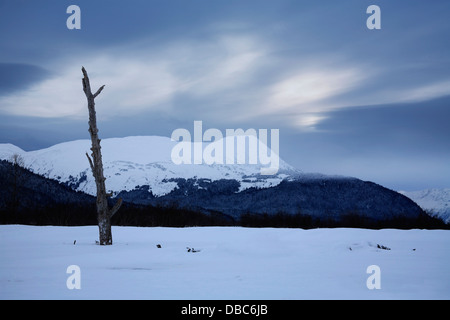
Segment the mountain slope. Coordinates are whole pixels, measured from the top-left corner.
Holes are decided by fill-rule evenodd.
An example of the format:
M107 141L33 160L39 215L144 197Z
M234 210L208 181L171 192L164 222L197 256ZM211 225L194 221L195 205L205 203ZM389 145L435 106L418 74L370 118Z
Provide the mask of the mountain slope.
M15 166L5 160L0 160L0 223L27 224L80 225L95 224L96 220L95 213L95 198L84 193L75 191L68 187L58 182L33 173L19 166Z
M271 215L281 213L292 215L300 214L309 216L322 221L337 221L351 216L361 218L368 222L382 221L405 218L410 219L418 219L423 216L423 210L408 198L396 192L370 182L366 182L355 178L316 176L308 178L300 176L291 181L285 180L275 186L267 188L250 188L238 193L239 183L234 180L222 180L214 182L199 180L176 179L179 188L168 194L160 197L154 197L148 192L148 188L144 186L139 189L120 193L120 197L129 202L165 207L172 206L205 212L220 212L236 218L244 214L267 214Z
M1 185L0 210L4 207L6 202L11 201L16 196L26 200L18 203L18 209L32 207L36 209L45 208L49 206L62 204L95 203L95 198L82 192L77 192L66 186L56 181L40 176L20 167L15 167L10 163L0 159L0 181Z
M403 194L417 203L420 207L428 212L432 215L444 221L445 223L450 224L450 189L427 189L425 190L409 192L401 191L399 192Z
M213 181L225 178L239 181L241 190L252 187L269 187L277 184L287 177L300 173L280 159L280 168L277 174L273 176L260 176L261 165L210 165L202 164L190 165L186 164L176 165L171 161L171 150L177 143L166 137L148 136L137 137L115 138L101 140L102 152L107 188L115 193L134 190L138 186L147 185L154 196L161 196L169 193L176 188L178 184L168 180L177 178L190 179L209 179ZM62 182L76 190L95 195L95 182L91 174L88 162L85 153L90 151L91 144L90 140L79 140L60 144L41 150L26 152L9 144L0 144L0 159L8 160L15 152L23 158L24 166L33 172L48 178Z

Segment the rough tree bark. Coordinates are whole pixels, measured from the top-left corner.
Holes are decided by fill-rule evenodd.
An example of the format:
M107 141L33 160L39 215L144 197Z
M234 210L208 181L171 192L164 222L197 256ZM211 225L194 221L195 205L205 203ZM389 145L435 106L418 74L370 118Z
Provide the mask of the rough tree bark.
M101 141L98 136L98 131L96 119L95 102L95 98L100 94L104 87L104 85L99 88L96 93L92 94L88 75L84 67L82 67L83 78L82 80L83 90L87 98L89 114L89 131L92 143L91 152L92 150L92 160L88 153L86 153L96 183L97 195L96 205L97 209L97 215L99 230L99 241L100 245L112 245L111 217L118 211L122 203L122 199L119 199L115 205L109 210L107 197L112 195L106 192L105 182L106 178L104 177L100 141Z

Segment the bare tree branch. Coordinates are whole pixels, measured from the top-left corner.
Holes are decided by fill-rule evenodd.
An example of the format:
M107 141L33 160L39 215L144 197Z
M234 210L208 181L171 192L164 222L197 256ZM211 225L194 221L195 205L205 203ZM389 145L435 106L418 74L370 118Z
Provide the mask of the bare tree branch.
M95 175L94 171L95 173L94 166L92 160L88 154L87 152L86 155L88 159L93 175L94 173Z
M122 202L122 198L120 198L113 207L110 211L110 218L112 218L116 212L120 209L121 206L123 201Z
M101 86L93 96L93 98L95 98L100 94L103 89L104 89L105 85L104 85L102 86Z
M83 90L88 98L90 97L88 96L92 94L91 93L90 82L86 71L84 67L82 67L82 71L84 78L83 76L82 82L83 86Z

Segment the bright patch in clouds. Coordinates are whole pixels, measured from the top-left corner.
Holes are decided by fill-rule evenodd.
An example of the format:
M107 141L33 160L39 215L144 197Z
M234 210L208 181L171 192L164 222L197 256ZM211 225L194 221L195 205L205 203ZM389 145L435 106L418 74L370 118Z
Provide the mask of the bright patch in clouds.
M177 80L169 71L164 61L155 61L147 63L143 61L106 56L87 59L88 63L84 65L90 74L93 91L105 83L105 89L96 101L101 101L96 108L100 111L107 108L108 114L132 113L147 108L156 108L159 104L167 101L176 90L177 86ZM82 90L81 81L81 66L79 61L66 62L67 67L61 69L60 74L35 85L25 92L20 92L1 98L2 110L15 115L24 115L38 117L68 117L77 118L86 116L86 99Z
M297 71L294 75L285 78L271 86L265 105L264 113L268 114L281 113L285 112L295 116L291 124L300 128L300 129L311 128L326 117L321 114L339 106L336 103L330 102L329 99L341 94L351 91L363 81L365 77L362 71L353 67L344 69L342 68L330 67L325 69L318 64L317 66L304 70Z
M81 65L84 65L89 73L93 90L105 84L105 89L97 99L99 111L106 110L108 116L137 113L144 110L170 112L173 98L178 94L185 94L198 98L236 89L247 85L253 73L258 67L260 60L264 55L264 47L251 37L241 36L223 36L212 42L200 41L172 43L163 48L151 51L146 48L131 48L127 50L118 47L109 54L99 53L84 57L82 62L79 58L71 57L58 66L51 66L60 71L58 75L36 84L28 90L1 97L0 100L2 113L40 117L68 117L77 118L85 116L85 99L81 84ZM132 56L127 52L133 52Z
M413 89L406 90L406 92L403 92L401 98L400 96L398 100L407 102L412 101L420 101L429 99L450 94L450 80L446 80L448 81L444 81L431 84L426 84Z
M318 68L314 70L300 71L294 75L277 83L272 87L269 105L273 108L277 110L298 106L304 106L311 103L321 101L338 94L351 90L361 78L361 73L353 69L343 69L345 70L336 69L322 70Z

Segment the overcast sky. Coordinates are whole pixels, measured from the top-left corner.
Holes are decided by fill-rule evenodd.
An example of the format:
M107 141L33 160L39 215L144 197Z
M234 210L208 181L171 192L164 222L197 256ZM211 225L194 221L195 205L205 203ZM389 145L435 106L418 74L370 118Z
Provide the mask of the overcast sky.
M399 190L450 187L450 24L449 19L450 1L378 0L364 1L307 0L221 0L41 1L1 0L0 9L0 143L12 143L26 150L32 150L75 139L88 139L86 99L81 86L81 65L88 70L94 90L105 83L105 89L96 101L101 138L140 135L169 135L177 128L185 128L193 132L193 120L202 120L204 128L280 129L280 157L302 171L353 176ZM66 26L67 6L77 4L81 10L81 30L69 30ZM377 4L381 10L381 30L369 30L366 25L368 5Z

